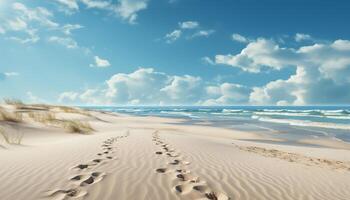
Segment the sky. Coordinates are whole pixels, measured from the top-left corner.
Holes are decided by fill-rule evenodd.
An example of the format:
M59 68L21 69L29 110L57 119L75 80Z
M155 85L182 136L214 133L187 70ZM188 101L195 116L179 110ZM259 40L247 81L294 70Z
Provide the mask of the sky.
M342 0L49 0L0 0L0 98L17 98L29 103L46 103L76 105L282 105L344 105L350 103L350 1Z

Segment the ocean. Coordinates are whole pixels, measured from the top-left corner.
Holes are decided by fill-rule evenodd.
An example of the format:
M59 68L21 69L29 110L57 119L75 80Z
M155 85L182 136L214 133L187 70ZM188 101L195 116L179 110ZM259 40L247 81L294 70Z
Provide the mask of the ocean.
M350 142L350 106L222 106L218 107L214 106L210 107L198 106L180 106L158 107L148 106L136 107L87 107L90 109L100 110L127 114L141 116L151 116L170 117L186 119L185 124L197 124L222 127L236 130L252 132L259 134L281 139L289 143L300 145L299 141L303 139L312 139L316 138L337 140Z

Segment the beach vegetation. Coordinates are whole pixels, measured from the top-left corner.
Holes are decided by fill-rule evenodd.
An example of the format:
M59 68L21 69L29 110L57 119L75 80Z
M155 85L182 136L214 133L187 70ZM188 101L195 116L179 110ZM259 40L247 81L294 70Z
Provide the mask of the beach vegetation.
M0 108L0 121L15 122L15 123L22 122L23 120L23 115L21 113L15 112L9 112L5 110Z
M9 144L13 144L20 145L22 142L24 134L20 132L14 133L16 132L7 132L2 128L0 126L0 134L3 138L6 143Z

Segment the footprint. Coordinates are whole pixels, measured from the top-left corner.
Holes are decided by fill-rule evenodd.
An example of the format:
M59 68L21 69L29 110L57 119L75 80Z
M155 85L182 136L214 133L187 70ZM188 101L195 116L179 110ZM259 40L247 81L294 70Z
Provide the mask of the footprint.
M204 185L195 185L197 186L193 186L193 189L200 192L205 193L203 192L208 192L209 188L208 186Z
M103 162L102 161L102 159L95 159L93 160L92 161L92 162L97 163Z
M180 162L180 160L177 160L177 159L173 161L168 164L174 165L178 165Z
M66 199L66 197L70 197L77 198L85 196L87 193L86 191L79 188L73 188L71 189L63 190L59 190L55 191L51 194L48 196L55 196L61 194L65 195L64 196L63 199Z
M190 181L191 183L195 183L199 182L199 177L193 176L189 174L177 174L176 177L182 181Z
M208 199L215 200L231 200L229 199L231 198L226 195L222 193L212 192L208 193L205 194L205 195Z
M80 164L74 168L82 169L80 170L88 168L90 166L86 164Z
M90 174L92 175L91 176L83 181L80 185L81 186L85 186L93 184L98 182L102 180L105 175L105 173L98 172L94 172Z
M157 151L157 152L154 153L160 155L163 153L161 151Z
M93 177L89 177L89 178L83 181L80 185L80 186L84 186L89 185L94 183L94 178Z
M180 155L176 154L167 153L166 155L170 157L178 157Z
M180 193L184 192L183 191L183 186L181 185L177 185L176 187L175 185L175 190Z
M156 172L160 173L164 173L168 171L167 170L166 168L160 168L156 169Z
M83 175L78 175L73 177L69 180L77 181L82 179L83 177Z

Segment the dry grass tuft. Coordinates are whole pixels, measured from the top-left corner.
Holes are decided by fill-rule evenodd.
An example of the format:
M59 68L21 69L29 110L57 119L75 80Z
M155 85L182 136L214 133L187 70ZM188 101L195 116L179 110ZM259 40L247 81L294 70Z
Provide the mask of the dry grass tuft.
M28 115L31 118L35 121L38 122L45 124L48 124L53 123L57 120L54 113L46 112L29 112Z
M91 116L91 114L84 110L78 108L63 106L58 106L59 109L66 113L73 113L89 116Z
M54 113L48 112L31 112L27 115L35 121L38 122L48 125L55 125L61 127L62 127L67 131L72 133L76 133L87 134L93 132L94 130L90 125L90 124L86 122L82 122L74 120L57 119Z
M22 143L23 137L24 136L23 133L19 133L15 134L13 133L11 134L4 131L1 127L0 130L0 135L2 135L4 139L7 144L15 144L20 145Z
M0 108L0 121L17 122L15 123L21 122L23 121L23 117L21 113L13 112L15 113L8 112Z
M61 121L61 122L63 126L68 132L75 133L88 134L94 131L94 130L90 125L90 124L86 122L82 122L70 120L63 120L65 121Z

